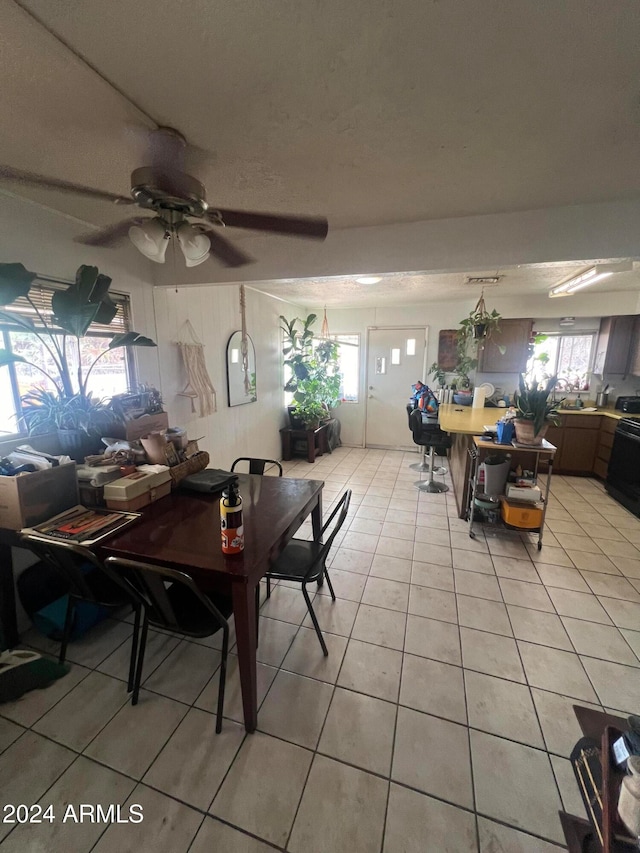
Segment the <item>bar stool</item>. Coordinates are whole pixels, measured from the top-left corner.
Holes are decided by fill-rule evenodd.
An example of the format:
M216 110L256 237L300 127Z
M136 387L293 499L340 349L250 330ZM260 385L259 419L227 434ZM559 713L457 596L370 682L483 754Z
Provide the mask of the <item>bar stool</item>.
M427 462L427 455L426 446L422 444L421 457L421 462L417 463L413 463L408 466L410 469L422 473L429 473L434 462L431 458L431 463ZM411 416L414 411L420 411L419 409L415 409L410 402L405 409L407 409L409 428L412 432L412 427ZM448 469L445 467L436 465L433 469L433 473L443 475L447 473ZM434 416L434 420L437 425L437 416Z
M414 486L424 493L440 493L447 492L450 488L445 484L434 481L434 473L446 473L447 469L435 467L434 456L435 446L450 448L452 443L451 437L439 428L436 418L433 424L424 423L421 410L416 409L409 415L409 420L414 442L423 448L423 457L426 452L426 448L429 447L429 468L430 478L426 481L415 481Z

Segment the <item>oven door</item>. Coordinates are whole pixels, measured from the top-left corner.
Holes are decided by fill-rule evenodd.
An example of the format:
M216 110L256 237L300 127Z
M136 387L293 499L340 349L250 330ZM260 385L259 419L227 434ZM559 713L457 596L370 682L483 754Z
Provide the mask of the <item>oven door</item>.
M609 464L606 485L607 491L617 500L633 513L640 516L640 425L634 424L627 426L621 424L616 431Z

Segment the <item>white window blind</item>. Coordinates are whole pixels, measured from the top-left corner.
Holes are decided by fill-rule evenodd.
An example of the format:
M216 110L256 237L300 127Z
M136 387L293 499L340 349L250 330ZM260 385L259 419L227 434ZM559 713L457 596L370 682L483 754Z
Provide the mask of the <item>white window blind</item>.
M28 297L20 297L10 305L2 307L0 311L22 317L31 321L37 327L41 325L37 310L47 323L53 325L52 318L51 300L54 293L58 290L65 290L71 282L35 279L31 287ZM91 325L87 334L96 336L121 334L130 330L130 314L129 297L124 294L120 294L110 292L109 296L117 307L117 314L109 325L95 323ZM8 321L0 317L0 325L8 326Z

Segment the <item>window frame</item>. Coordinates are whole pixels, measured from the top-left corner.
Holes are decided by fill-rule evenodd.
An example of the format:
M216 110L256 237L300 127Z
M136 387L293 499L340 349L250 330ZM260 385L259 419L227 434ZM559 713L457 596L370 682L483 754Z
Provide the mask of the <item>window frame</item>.
M587 337L591 338L591 347L586 372L586 377L584 387L567 389L562 387L565 383L562 377L558 377L558 381L554 387L554 391L565 393L582 393L590 390L592 381L592 373L596 355L598 331L589 329L578 329L571 331L545 331L541 329L533 331L533 335L545 335L547 339L553 338L557 340L555 363L551 371L546 371L550 376L557 375L558 365L562 343L562 339L581 337ZM535 374L535 370L527 370L527 380L530 380ZM533 360L533 352L529 358Z
M358 356L357 373L358 377L357 382L357 399L353 400L341 398L341 405L359 405L361 402L361 395L362 343L362 336L360 332L343 332L339 333L330 333L329 338L340 346L356 347L358 351ZM347 341L341 341L340 338L356 338L358 343L351 343ZM344 371L341 372L344 377Z

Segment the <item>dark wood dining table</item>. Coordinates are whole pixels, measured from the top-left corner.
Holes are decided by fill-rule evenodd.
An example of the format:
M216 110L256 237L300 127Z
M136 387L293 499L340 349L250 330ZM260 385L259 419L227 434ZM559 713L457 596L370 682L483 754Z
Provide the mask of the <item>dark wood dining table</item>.
M253 732L257 724L256 650L257 646L255 589L273 561L282 551L306 518L311 514L314 536L319 536L322 522L322 481L240 474L239 490L243 500L245 547L241 554L228 556L221 552L219 496L178 490L145 510L140 520L122 532L104 541L97 550L102 558L111 555L160 564L184 571L193 576L204 591L228 593L232 598L245 726L247 732Z

